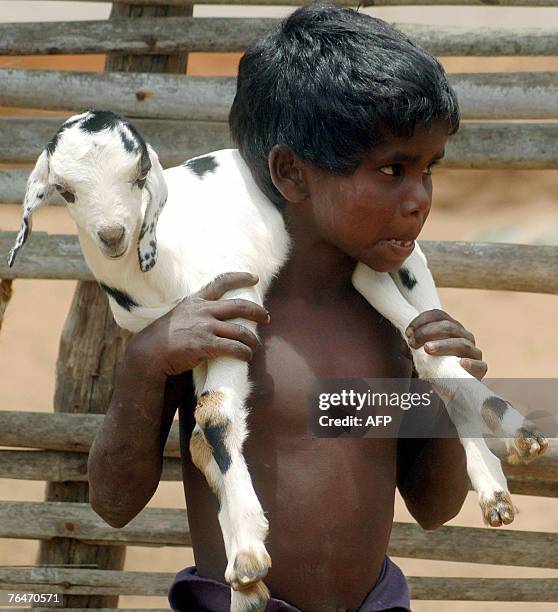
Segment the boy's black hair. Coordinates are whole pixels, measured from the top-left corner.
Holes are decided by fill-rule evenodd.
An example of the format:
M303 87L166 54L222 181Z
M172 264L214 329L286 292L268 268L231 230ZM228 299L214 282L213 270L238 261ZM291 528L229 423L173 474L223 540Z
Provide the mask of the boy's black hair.
M353 172L372 149L390 135L411 137L418 122L428 125L434 120L446 120L450 135L459 128L459 111L457 99L439 62L401 32L384 21L353 10L326 4L311 4L297 10L247 49L240 62L236 93L229 119L233 139L259 186L280 209L285 202L272 182L268 168L268 153L275 144L286 145L302 160L327 170L345 174Z

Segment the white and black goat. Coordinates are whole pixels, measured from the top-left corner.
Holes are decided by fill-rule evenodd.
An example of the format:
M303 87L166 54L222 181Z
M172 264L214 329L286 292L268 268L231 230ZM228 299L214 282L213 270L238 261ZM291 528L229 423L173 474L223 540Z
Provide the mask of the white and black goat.
M288 257L290 240L280 213L258 188L237 150L222 150L198 157L163 172L156 154L127 120L109 111L88 111L67 120L42 152L29 179L23 207L22 226L8 260L10 266L31 232L31 215L56 188L65 199L77 225L81 247L89 267L106 292L117 324L131 331L139 331L220 274L229 271L246 271L259 275L258 286L227 293L225 298L240 297L262 305L270 283ZM246 434L247 400L250 388L247 363L231 358L218 358L193 370L197 404L190 446L193 462L202 471L220 503L219 516L228 562L224 577L233 589L231 607L234 612L255 611L265 608L269 593L263 582L271 563L264 544L269 526L252 485L242 451ZM468 473L479 498L485 522L494 526L512 522L515 512L500 463L468 423L476 419L486 422L492 432L507 438L510 455L515 461L529 461L545 450L547 442L506 402L468 374L454 357L431 357L422 349L412 350L415 366L421 378L429 379L444 400L454 399L448 406L460 405L458 413L452 415L466 452ZM417 245L400 273L378 273L359 263L353 275L353 285L377 311L393 323L402 334L418 313L441 306L426 260ZM255 323L241 320L241 324L256 332Z

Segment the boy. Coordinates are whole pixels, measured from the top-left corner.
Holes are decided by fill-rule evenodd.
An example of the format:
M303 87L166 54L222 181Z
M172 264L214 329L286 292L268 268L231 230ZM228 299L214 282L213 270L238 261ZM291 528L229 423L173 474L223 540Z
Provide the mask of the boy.
M202 474L191 463L187 443L194 424L191 367L222 354L251 360L251 433L244 450L254 486L271 525L267 546L273 565L265 581L272 594L267 611L410 610L407 586L401 571L385 556L392 522L395 487L399 489L412 515L426 529L436 528L457 514L468 490L464 453L458 439L424 440L313 438L307 436L307 402L309 389L320 378L410 378L412 363L401 354L399 334L354 291L350 279L357 260L379 271L397 271L411 251L429 212L432 194L431 168L443 155L447 138L459 125L457 101L438 62L388 24L351 10L313 4L298 10L247 51L240 64L237 92L230 118L232 134L259 187L282 210L294 244L291 255L265 300L272 315L271 324L260 327L261 345L256 353L256 338L240 326L225 322L237 316L269 324L267 312L252 303L219 299L228 289L257 282L247 274L224 275L132 339L107 415L90 454L91 506L113 526L122 527L144 507L159 483L164 443L179 403L184 484L190 528L197 566L179 572L169 596L173 610L227 612L230 591L224 583L225 553L212 494ZM409 328L411 346L424 346L431 354L460 356L467 371L481 379L487 369L471 334L442 311L428 311L417 318Z

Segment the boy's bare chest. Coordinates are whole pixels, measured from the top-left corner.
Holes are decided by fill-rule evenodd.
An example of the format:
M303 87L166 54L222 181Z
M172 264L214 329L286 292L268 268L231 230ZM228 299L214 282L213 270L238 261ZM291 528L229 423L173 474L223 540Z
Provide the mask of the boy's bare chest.
M271 314L271 324L260 331L262 343L256 352L250 366L250 376L255 386L249 402L253 409L250 427L281 435L306 436L309 396L311 389L334 378L406 378L410 376L410 362L399 353L401 340L396 330L355 293L355 297L326 304L309 304L301 299L268 301L266 305Z
M261 331L262 349L256 358L265 361L266 370L278 372L291 369L289 365L301 368L311 376L340 378L363 377L403 377L407 375L407 361L401 358L400 348L401 338L393 326L366 303L364 299L355 292L340 299L311 303L299 298L287 299L272 299L265 304L271 313L271 324Z

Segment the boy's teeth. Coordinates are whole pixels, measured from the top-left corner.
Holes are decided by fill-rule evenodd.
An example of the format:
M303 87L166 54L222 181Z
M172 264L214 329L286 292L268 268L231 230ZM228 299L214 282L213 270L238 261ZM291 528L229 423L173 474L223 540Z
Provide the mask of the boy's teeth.
M399 246L407 247L412 245L412 241L402 240L397 240L393 239L389 241Z

